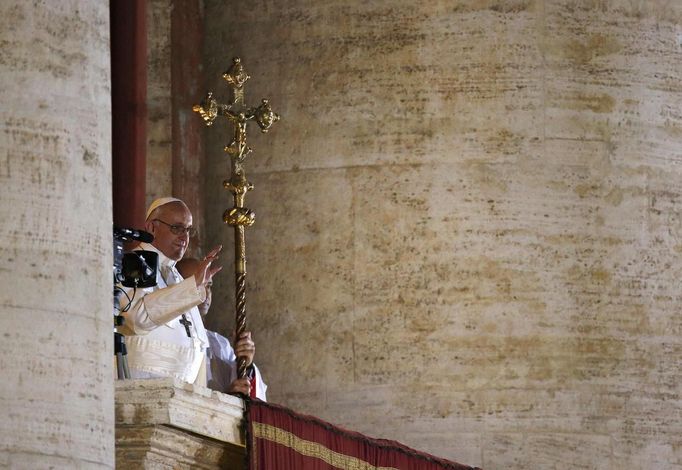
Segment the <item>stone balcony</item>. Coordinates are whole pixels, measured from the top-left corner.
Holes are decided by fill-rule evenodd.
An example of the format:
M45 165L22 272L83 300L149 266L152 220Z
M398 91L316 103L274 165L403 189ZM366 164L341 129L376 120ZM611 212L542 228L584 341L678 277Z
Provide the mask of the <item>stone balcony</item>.
M116 469L244 469L245 443L240 427L243 417L244 404L241 399L172 379L156 379L152 380L116 380L115 410L116 428Z

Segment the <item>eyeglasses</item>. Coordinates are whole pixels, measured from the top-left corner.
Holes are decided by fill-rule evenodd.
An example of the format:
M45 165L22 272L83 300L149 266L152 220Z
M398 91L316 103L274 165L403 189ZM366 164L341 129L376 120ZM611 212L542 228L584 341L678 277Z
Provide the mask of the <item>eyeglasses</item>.
M187 227L180 225L175 225L169 224L159 219L153 219L153 221L158 221L169 227L170 230L174 235L183 236L187 233L191 237L195 236L197 232L196 228L191 226Z

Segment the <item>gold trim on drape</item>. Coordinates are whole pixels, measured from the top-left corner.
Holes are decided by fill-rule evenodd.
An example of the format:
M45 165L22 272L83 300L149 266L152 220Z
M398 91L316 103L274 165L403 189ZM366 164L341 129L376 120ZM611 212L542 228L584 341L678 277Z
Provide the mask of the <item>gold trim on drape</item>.
M252 423L253 439L258 438L266 440L288 447L305 456L321 459L329 465L344 470L399 470L393 467L377 467L370 464L357 458L335 452L321 444L303 439L295 435L280 428L266 424L254 422Z

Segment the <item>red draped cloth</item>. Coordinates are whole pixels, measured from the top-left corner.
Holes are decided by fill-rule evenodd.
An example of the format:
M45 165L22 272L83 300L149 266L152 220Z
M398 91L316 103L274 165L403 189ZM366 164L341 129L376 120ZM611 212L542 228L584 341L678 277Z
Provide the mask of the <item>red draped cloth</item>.
M248 400L246 413L248 466L249 470L442 470L473 470L474 468L413 450L395 441L369 438L359 433L345 430L314 417L299 414L284 407L256 400Z

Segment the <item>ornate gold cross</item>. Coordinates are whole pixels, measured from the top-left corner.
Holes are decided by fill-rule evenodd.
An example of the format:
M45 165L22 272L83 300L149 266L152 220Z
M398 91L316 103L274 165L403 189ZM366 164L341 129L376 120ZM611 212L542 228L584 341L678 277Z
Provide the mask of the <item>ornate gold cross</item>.
M279 115L273 112L267 99L263 99L261 105L255 108L248 108L244 102L244 85L250 77L246 74L239 58L234 58L231 66L222 76L231 88L232 92L230 104L218 104L210 91L200 105L193 106L193 111L200 113L207 126L211 126L218 116L225 116L234 127L234 136L232 142L223 149L230 156L231 166L231 179L223 181L223 187L233 193L234 205L223 214L223 221L235 228L235 269L236 291L236 331L237 339L246 329L245 288L246 264L244 231L246 226L251 226L255 221L255 213L244 206L246 193L254 188L246 178L243 166L244 159L252 150L246 145L247 132L247 122L255 120L263 133L268 131L274 122L280 119ZM245 358L238 358L238 376L241 378L246 376Z

